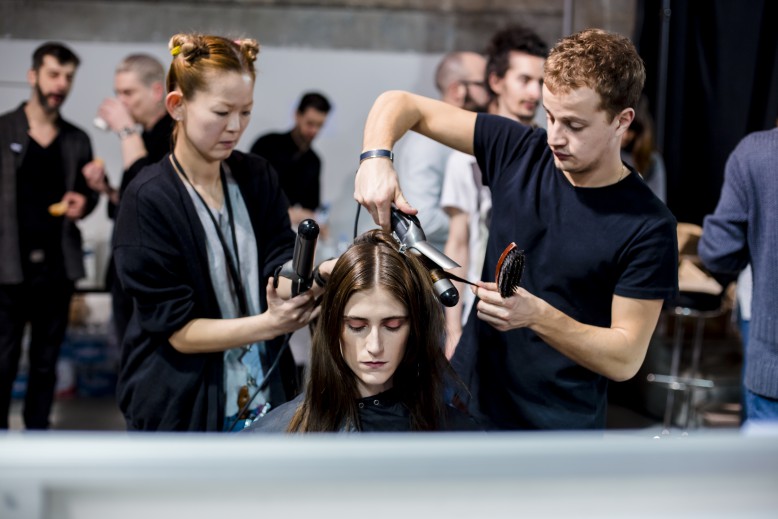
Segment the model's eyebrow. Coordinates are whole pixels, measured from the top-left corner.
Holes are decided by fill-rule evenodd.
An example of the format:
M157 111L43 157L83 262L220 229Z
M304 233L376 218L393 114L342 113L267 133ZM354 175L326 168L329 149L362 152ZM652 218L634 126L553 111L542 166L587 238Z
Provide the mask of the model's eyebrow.
M367 321L371 320L369 318L365 317L349 315L345 315L343 320L350 320ZM384 322L392 320L403 320L409 317L406 315L399 315L397 316L391 316L383 318L380 322Z

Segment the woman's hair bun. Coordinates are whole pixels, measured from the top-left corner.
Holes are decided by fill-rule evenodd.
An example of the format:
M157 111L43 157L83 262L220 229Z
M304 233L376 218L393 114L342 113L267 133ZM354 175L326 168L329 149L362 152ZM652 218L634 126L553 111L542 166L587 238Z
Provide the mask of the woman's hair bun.
M257 58L260 48L259 44L256 39L248 38L234 40L238 46L241 52L246 58L249 63L253 63Z
M198 57L209 55L208 45L202 35L196 34L180 33L175 35L170 39L168 47L174 57L180 55L185 62L192 64Z

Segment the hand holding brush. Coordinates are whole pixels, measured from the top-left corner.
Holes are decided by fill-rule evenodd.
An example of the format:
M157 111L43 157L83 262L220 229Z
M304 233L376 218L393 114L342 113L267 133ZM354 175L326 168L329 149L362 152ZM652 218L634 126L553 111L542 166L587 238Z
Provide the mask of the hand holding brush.
M525 255L524 251L519 249L515 243L511 242L502 253L498 261L495 271L495 278L496 286L501 296L505 298L512 296L520 285L525 265ZM447 271L445 275L450 279L468 284L477 287L481 285L455 275Z

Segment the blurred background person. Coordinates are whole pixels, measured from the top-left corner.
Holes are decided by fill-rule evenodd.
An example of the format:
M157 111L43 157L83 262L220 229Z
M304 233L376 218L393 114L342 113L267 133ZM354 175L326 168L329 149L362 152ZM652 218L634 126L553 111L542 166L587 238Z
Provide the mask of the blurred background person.
M486 71L487 86L490 97L490 111L516 120L531 127L542 98L543 68L548 52L548 45L533 31L520 25L511 25L499 31L491 38L486 52L488 60Z
M778 219L778 182L776 166L778 162L778 127L771 130L752 133L745 137L731 154L726 164L725 175L720 199L713 213L705 217L698 250L705 267L725 281L734 280L747 265L751 265L752 285L748 337L743 339L746 345L744 351L745 378L744 382L745 423L753 421L778 421L778 320L775 315L778 304L778 268L775 261L778 236L775 224Z
M519 25L513 25L499 31L493 36L487 49L486 81L490 97L488 112L532 125L539 105L543 67L548 51L547 45L534 31ZM491 194L488 187L483 185L481 171L474 156L455 150L447 160L440 204L449 219L449 232L445 247L445 253L462 267L454 272L459 276L471 280L481 279L491 214ZM461 283L454 282L460 293L460 303L446 309L448 335L446 356L451 359L475 298L472 292Z
M623 134L621 143L622 149L621 157L623 161L636 169L657 197L666 203L666 174L664 162L661 155L655 147L653 119L648 108L648 99L643 95L635 111L635 116L626 133Z
M63 118L59 111L69 95L80 60L69 48L60 43L48 42L38 47L34 52L27 80L31 88L29 99L13 111L0 116L0 190L3 202L0 206L0 371L0 429L7 429L12 386L18 370L25 326L30 323L29 368L23 413L26 429L48 429L56 382L56 364L66 330L75 281L85 276L81 234L75 222L92 212L99 196L87 186L82 171L92 160L92 148L87 134Z
M107 180L104 162L98 161L84 170L89 187L108 196L108 213L110 218L115 218L122 193L143 167L158 161L170 152L173 121L165 108L165 69L158 60L146 54L134 54L126 57L116 68L114 79L115 97L104 99L98 110L98 119L120 138L123 172L119 189L113 188ZM132 300L124 291L116 278L114 262L112 258L107 265L106 286L112 297L112 319L117 342L121 344L132 310Z
M442 251L448 236L450 221L441 207L440 200L446 162L453 150L416 132L409 132L396 146L395 159L396 169L408 199L418 210L418 217L428 241ZM472 52L452 52L445 55L439 63L435 73L435 84L443 101L451 105L473 111L483 111L488 100L484 83L484 77L486 62L482 55Z
M322 94L315 92L308 92L303 95L296 110L294 127L287 133L272 133L261 136L251 147L251 152L268 160L278 174L281 187L288 199L290 207L289 214L293 228L297 229L299 223L305 219L315 217L315 211L321 206L321 190L320 186L321 162L319 157L312 147L312 143L324 125L331 108L329 100Z

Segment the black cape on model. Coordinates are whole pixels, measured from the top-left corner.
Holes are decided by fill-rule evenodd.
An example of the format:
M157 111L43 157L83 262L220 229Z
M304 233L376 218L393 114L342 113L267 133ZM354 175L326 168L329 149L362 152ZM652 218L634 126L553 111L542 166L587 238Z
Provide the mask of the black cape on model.
M360 425L359 430L349 430L344 428L341 432L411 432L410 413L407 407L399 401L394 390L390 389L376 395L364 398L358 399ZM298 407L303 403L304 395L300 395L293 400L270 412L265 416L257 420L243 431L253 433L285 433ZM452 407L446 406L446 423L441 430L450 431L475 431L482 430L474 420L464 413Z

